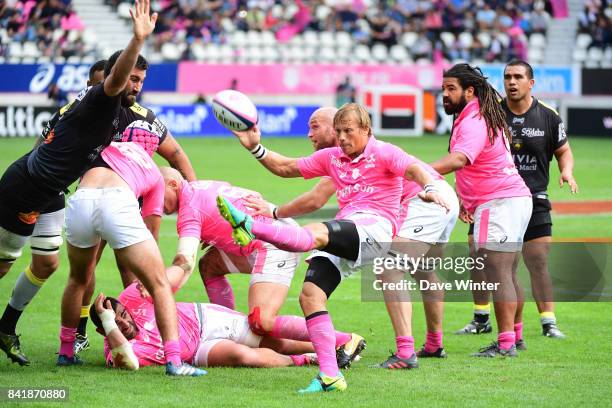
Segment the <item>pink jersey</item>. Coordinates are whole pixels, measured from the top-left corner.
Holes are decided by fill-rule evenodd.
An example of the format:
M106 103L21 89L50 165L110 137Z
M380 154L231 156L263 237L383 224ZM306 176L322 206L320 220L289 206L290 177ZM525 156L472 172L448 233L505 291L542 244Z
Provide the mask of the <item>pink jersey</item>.
M398 224L401 226L405 220L408 214L408 205L410 200L423 190L423 189L420 185L413 181L405 180L404 178L403 185L403 190L401 198L401 201ZM421 161L421 160L414 158L416 162L420 164L432 177L435 181L445 179L439 173L428 164Z
M298 159L297 165L304 179L323 176L330 176L336 186L338 203L340 210L336 216L337 220L358 212L372 213L383 217L390 221L395 231L398 230L398 217L405 173L409 166L417 162L415 158L409 155L396 146L377 140L371 136L362 154L353 159L343 153L340 147L335 147L319 150L310 156Z
M141 211L142 216L156 215L160 216L163 214L164 194L165 187L163 178L157 166L153 160L139 144L131 142L112 142L109 146L104 149L101 154L104 160L129 186L137 198L142 197L143 201Z
M467 156L470 163L456 173L456 187L463 205L472 214L477 206L492 199L528 196L532 195L515 167L507 139L500 132L490 145L485 120L480 114L480 107L478 99L474 98L465 107L455 121L450 143L450 152L461 152Z
M128 286L118 297L118 301L124 306L131 316L139 331L136 337L130 341L134 352L138 359L140 366L155 365L162 365L166 363L161 336L156 323L153 303L150 297L142 298L136 282ZM191 303L176 302L178 322L179 339L181 350L181 359L187 362L192 360L199 346L201 337L200 326L196 311L196 305ZM107 340L105 338L105 355L107 363L112 362L112 354Z
M245 247L235 244L231 236L232 228L219 213L216 203L216 197L221 194L226 198L237 208L252 215L253 210L244 205L244 198L251 196L262 197L257 192L233 186L226 182L218 181L196 181L191 183L183 182L180 190L177 229L179 237L195 237L227 253L242 256L248 256L261 246L261 241L255 240ZM271 219L266 217L256 216L257 220L270 223Z

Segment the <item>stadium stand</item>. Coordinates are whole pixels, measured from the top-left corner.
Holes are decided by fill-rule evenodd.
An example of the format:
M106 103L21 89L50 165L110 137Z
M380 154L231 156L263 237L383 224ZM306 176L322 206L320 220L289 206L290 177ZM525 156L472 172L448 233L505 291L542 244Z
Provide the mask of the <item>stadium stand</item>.
M566 29L567 24L555 27L551 2L542 0L443 0L431 1L409 0L234 0L230 1L156 0L151 5L160 15L147 54L152 62L191 60L215 63L332 63L349 63L382 62L402 64L430 61L467 61L478 64L486 62L505 62L515 58L526 59L533 63L561 62L554 53L556 33ZM87 62L112 52L116 47L112 39L130 35L123 32L129 17L130 1L104 0L107 8L101 6L100 0L0 0L0 61L14 62L79 61L83 58ZM578 16L569 15L578 23L578 34L572 51L568 51L567 63L574 62L590 66L610 66L612 62L610 23L612 8L605 0L568 0L570 7L577 2L582 10ZM555 45L563 50L568 48L564 43ZM105 19L99 23L92 16Z

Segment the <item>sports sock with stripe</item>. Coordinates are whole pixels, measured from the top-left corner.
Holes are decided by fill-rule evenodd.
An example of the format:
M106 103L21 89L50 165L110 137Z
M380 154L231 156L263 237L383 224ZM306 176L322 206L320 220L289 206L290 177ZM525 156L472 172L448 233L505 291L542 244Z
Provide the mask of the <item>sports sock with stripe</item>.
M14 334L17 323L23 311L35 296L46 281L46 279L37 278L33 273L29 265L19 276L16 282L10 299L0 322L0 331L10 334Z

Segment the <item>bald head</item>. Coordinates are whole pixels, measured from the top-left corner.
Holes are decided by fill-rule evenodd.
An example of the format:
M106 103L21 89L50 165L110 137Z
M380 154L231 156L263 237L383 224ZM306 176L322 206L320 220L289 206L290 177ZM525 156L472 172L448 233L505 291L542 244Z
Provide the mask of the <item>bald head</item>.
M337 146L336 135L333 125L333 119L337 111L336 107L321 107L312 114L309 120L309 131L308 136L312 143L315 150L319 150L325 148Z
M178 182L179 183L183 181L184 179L180 172L173 168L169 167L162 167L161 166L160 171L165 181L173 180Z

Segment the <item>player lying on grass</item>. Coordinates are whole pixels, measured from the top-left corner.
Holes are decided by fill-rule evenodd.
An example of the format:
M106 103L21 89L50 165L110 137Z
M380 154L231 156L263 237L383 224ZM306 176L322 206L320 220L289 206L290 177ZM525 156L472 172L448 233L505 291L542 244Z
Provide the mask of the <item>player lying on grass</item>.
M234 310L234 297L231 286L224 276L229 273L247 273L251 275L248 297L249 310L248 321L251 330L258 335L273 338L310 341L304 317L278 315L280 309L284 303L301 254L281 250L267 242L255 240L245 247L238 246L232 239L232 228L220 215L216 206L216 197L221 193L238 208L249 211L243 204L248 197L261 197L259 193L241 188L219 181L208 181L186 182L176 170L169 168L161 168L165 183L164 213L169 214L178 211L177 228L179 239L177 254L173 263L191 272L194 267L198 247L201 242L211 246L199 261L200 273L211 302ZM348 367L361 351L362 336L354 334L335 332L335 345L338 361L342 368ZM257 216L262 222L298 227L294 220L275 221L265 217Z
M392 247L393 254L400 253L415 257L424 254L432 257L434 251L440 252L443 246L431 244L447 243L458 215L458 203L454 190L431 167L421 163L437 179L435 183L451 205L451 212L434 203L424 202L417 194L422 191L418 184L404 180L400 218L400 229ZM406 293L395 291L384 291L388 299L387 306L396 335L397 352L379 366L383 368L402 368L406 369L418 367L417 357L447 357L442 342L443 290L428 290L423 293L427 327L426 341L422 349L415 353L411 321L412 310L410 300ZM279 219L307 214L320 209L336 192L334 182L328 177L323 177L313 189L286 204L275 207L259 197L246 197L247 205L255 209L257 214ZM338 146L333 123L333 119L337 109L333 107L324 107L316 110L309 119L309 137L315 151ZM414 275L415 279L436 282L438 277L431 271L417 271ZM404 273L396 273L389 271L381 276L384 281L404 278Z
M298 227L260 221L234 207L231 202L221 195L217 199L219 210L232 226L234 239L245 247L255 238L269 242L282 249L294 252L303 252L313 250L300 297L300 302L321 369L319 375L301 393L346 390L347 384L336 363L334 327L326 308L326 302L342 279L350 275L356 267L369 264L375 258L386 255L393 235L398 230L397 217L399 213L403 179L413 180L426 190L425 199L449 208L433 183L435 179L413 158L395 146L376 140L372 135L369 115L363 106L348 103L335 114L334 121L339 147L319 150L309 157L299 159L291 158L269 151L259 143L261 136L257 126L242 132L235 132L241 143L271 172L282 177L331 177L336 188L340 210L335 220Z
M177 311L180 331L179 338L182 360L192 362L195 366L206 367L216 366L275 367L299 366L316 364L316 357L305 354L313 351L312 343L256 335L250 330L247 316L219 305L200 303L177 302ZM99 333L105 335L105 357L108 366L136 370L141 366L164 365L166 361L161 338L156 324L154 305L149 297L141 293L138 282L133 282L119 295L118 299L106 298L101 293L96 299L90 310L90 316Z

